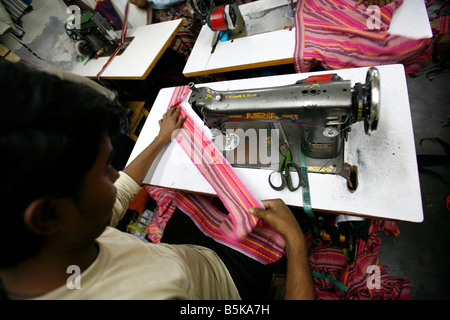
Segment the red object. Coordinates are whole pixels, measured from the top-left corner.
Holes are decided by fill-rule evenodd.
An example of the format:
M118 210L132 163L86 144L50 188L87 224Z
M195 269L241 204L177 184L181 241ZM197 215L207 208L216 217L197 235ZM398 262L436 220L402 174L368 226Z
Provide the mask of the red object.
M448 210L450 210L450 196L448 196L446 200L446 205Z
M307 78L306 83L320 82L324 82L331 81L333 76L333 74L327 74L323 75L311 76Z
M97 75L97 79L101 84L101 76L106 69L119 52L123 45L125 44L127 32L128 17L130 1L127 1L125 9L124 18L124 20L122 26L122 32L120 41L120 45L118 46L117 47L113 54L111 55L106 63Z
M225 5L217 7L210 15L209 22L210 28L214 31L219 31L226 30L228 29L225 17Z

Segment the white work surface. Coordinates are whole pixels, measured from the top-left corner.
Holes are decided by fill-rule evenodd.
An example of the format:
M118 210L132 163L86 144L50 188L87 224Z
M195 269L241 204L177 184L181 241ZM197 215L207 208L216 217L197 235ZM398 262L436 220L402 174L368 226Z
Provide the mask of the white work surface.
M146 78L174 38L182 25L182 19L168 21L142 26L135 29L128 30L127 37L135 37L121 55L117 55L103 73L101 77L107 79L131 79L142 80ZM80 62L75 65L72 71L73 73L91 78L96 78L98 74L107 62L110 57L101 57L97 59L91 59L86 63Z
M295 44L295 27L291 30L287 29L264 33L236 39L229 41L219 42L211 55L212 43L214 32L205 24L201 30L193 49L183 71L184 75L188 77L204 75L230 71L293 63L293 59ZM401 6L395 11L391 21L389 33L416 39L433 37L425 5L423 0L405 0ZM261 0L239 6L242 16L286 4L287 0Z
M381 86L380 118L377 130L371 136L365 135L363 122L354 123L345 146L345 162L358 167L359 186L353 194L347 190L345 179L337 175L309 173L311 200L313 209L352 215L416 222L422 222L423 214L414 139L405 73L402 65L379 66ZM216 193L174 139L172 140L158 157L149 171L144 183L159 186L208 194ZM282 198L286 204L299 207L303 206L301 189L291 192L286 189L282 191L275 191L268 185L268 176L272 170L241 168L234 168L237 174L252 192L260 199ZM157 97L130 157L129 163L147 146L151 143L159 131L159 122L168 107L174 88L166 88L161 90ZM216 90L232 90L287 85L308 77L306 73L200 84L196 87L206 86ZM365 83L367 68L333 70L345 80L352 80L352 86L357 82ZM188 102L184 103L192 118L205 133L210 135L210 131L195 114ZM329 72L315 72L314 75L329 73Z

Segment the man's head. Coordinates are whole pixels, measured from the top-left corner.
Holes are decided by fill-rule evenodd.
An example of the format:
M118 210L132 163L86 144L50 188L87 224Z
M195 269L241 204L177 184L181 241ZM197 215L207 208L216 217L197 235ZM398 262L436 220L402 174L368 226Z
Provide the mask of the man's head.
M56 77L24 66L0 63L0 166L2 174L0 182L1 229L0 236L0 268L13 266L37 253L48 238L62 227L56 223L65 223L65 228L73 224L73 232L88 231L91 226L82 227L75 224L81 221L76 215L83 215L86 222L99 223L107 218L88 217L95 211L110 210L105 215L110 214L114 199L114 190L112 184L118 175L109 165L112 149L109 137L118 131L121 119L124 115L124 109L88 87L73 82L63 81ZM68 216L60 216L63 210ZM77 222L71 221L73 217L77 218Z

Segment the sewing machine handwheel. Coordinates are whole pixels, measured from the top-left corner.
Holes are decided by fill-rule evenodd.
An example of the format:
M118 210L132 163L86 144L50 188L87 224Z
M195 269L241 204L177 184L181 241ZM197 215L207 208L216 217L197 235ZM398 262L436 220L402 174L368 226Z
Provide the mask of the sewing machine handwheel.
M379 72L377 68L371 67L367 73L366 77L366 81L365 85L368 89L369 96L370 100L367 102L371 105L368 106L368 114L366 114L364 122L365 133L369 135L377 129L378 122L379 118L380 106L380 85Z

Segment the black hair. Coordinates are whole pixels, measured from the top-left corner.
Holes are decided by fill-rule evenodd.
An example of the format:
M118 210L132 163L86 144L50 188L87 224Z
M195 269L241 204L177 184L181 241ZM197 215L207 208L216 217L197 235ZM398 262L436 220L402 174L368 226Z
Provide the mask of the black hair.
M41 246L42 239L33 233L24 225L23 214L28 205L36 199L48 196L56 197L65 196L76 198L85 175L93 165L99 151L101 141L105 135L114 136L120 129L120 123L125 114L125 109L87 86L70 81L65 81L54 76L25 65L0 62L0 168L1 172L0 195L0 221L1 225L0 238L0 268L11 267L37 253Z

